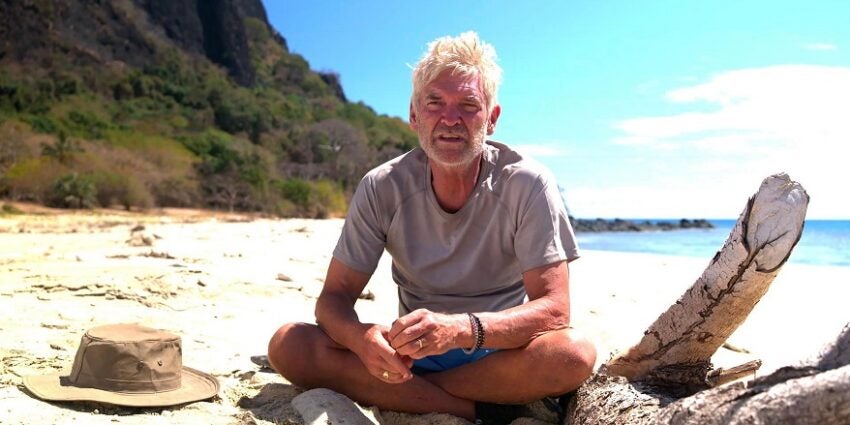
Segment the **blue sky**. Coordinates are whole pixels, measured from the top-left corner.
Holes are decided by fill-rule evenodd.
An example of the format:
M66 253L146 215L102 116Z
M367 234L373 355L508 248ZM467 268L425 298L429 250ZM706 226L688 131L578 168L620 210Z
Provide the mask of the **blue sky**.
M850 1L554 1L428 1L263 0L272 25L284 36L291 51L303 55L313 69L339 72L348 99L366 103L380 113L407 118L410 89L410 66L420 58L430 40L473 29L496 49L505 77L498 97L503 111L493 138L521 149L551 168L563 189L571 212L578 217L669 218L736 218L765 176L782 171L803 184L812 197L807 218L850 218L850 202L841 170L849 168L843 153L850 137Z

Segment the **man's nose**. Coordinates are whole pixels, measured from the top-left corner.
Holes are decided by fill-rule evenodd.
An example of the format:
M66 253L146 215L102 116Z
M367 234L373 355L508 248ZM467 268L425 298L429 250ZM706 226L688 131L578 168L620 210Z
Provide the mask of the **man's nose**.
M448 126L453 126L462 122L459 108L452 106L447 106L444 110L441 118L444 124Z

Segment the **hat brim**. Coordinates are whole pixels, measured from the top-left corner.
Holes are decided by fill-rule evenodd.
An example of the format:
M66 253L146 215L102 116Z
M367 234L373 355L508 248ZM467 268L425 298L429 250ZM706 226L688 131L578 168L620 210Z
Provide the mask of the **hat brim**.
M181 376L181 387L175 390L153 393L129 393L108 391L92 388L79 387L68 384L65 379L67 375L58 374L23 377L23 384L30 392L40 399L54 401L84 401L97 402L121 406L136 407L165 407L208 399L216 395L219 390L219 383L214 377L194 369L183 366Z

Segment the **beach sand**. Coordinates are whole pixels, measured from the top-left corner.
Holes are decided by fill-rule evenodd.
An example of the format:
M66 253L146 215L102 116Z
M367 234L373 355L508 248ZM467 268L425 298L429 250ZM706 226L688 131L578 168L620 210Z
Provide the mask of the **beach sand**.
M343 220L271 219L246 215L184 210L166 210L145 214L106 210L73 213L17 204L29 214L0 215L0 423L173 424L247 424L302 423L289 401L302 391L274 373L263 372L249 360L251 355L264 354L269 336L283 323L297 321L313 322L313 308ZM34 398L22 387L21 375L58 373L70 367L82 334L93 326L131 321L182 335L184 364L215 375L222 386L217 398L174 408L132 409L92 403L49 403ZM600 365L614 352L635 343L649 324L695 281L710 260L584 250L581 258L571 264L572 323L597 342ZM755 358L765 361L759 375L802 359L833 338L849 319L850 268L787 265L744 325L728 340L734 350L721 348L713 360L716 366L733 366ZM396 291L391 279L386 255L366 289L375 297L358 301L356 308L362 320L389 324L397 315ZM463 424L467 421L445 415L412 415L372 412L385 424ZM530 418L516 423L544 423Z

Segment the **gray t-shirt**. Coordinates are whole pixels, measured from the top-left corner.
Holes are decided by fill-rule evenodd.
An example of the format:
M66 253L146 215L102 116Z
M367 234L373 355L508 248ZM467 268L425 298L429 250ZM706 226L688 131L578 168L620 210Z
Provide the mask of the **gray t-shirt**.
M373 169L362 179L352 200L342 232L333 254L335 258L353 269L369 274L373 273L385 248L392 258L392 277L398 285L400 315L420 308L447 313L499 311L522 304L526 295L521 274L530 269L563 260L571 261L579 256L576 241L555 180L546 168L497 142L488 141L485 145L483 162L477 186L464 206L455 213L448 213L439 206L431 184L431 172L425 152L418 148Z

